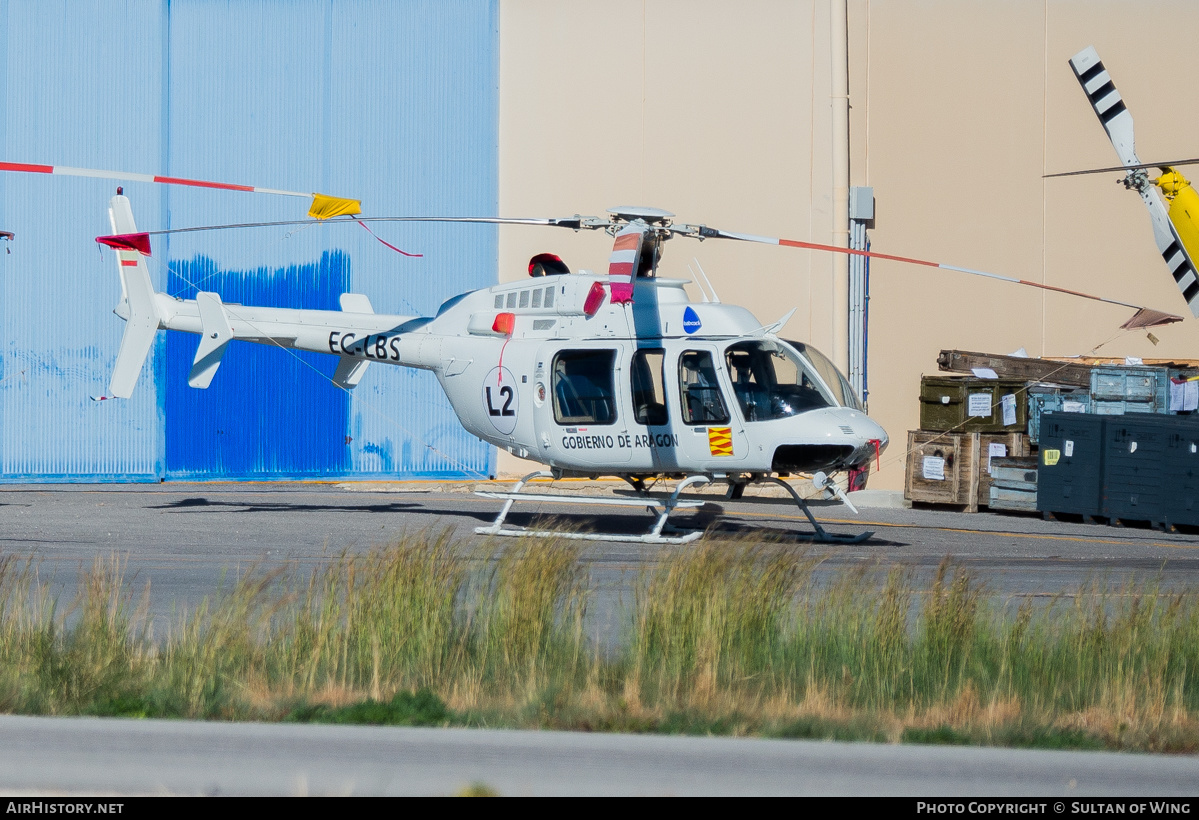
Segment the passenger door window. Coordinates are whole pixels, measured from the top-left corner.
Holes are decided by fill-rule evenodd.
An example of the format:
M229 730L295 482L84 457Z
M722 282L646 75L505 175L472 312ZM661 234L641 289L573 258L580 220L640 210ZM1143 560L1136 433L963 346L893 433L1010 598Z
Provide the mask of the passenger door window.
M615 356L615 350L571 350L561 352L554 357L552 380L554 416L556 422L563 425L583 424L608 425L616 422L613 368Z
M668 424L663 374L665 352L660 349L641 349L634 353L631 370L631 393L636 423L649 426L659 426Z
M682 416L686 424L728 423L730 417L720 389L711 352L688 350L681 354L679 360L679 381Z

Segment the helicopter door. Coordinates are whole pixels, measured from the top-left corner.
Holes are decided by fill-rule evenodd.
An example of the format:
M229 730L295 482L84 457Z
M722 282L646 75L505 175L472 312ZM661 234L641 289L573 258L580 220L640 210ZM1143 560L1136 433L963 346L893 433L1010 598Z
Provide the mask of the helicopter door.
M633 467L651 472L676 472L679 468L678 456L679 426L671 423L667 405L667 392L665 374L666 350L659 348L641 348L633 351L629 377L631 391Z
M735 463L747 458L749 447L742 424L732 412L728 398L731 394L723 383L714 350L706 349L685 349L679 354L677 371L680 411L684 427L679 434L679 459L681 464L694 465L696 469L719 472L726 468L735 468Z
M539 409L538 426L543 445L552 455L553 463L566 469L616 469L628 461L631 455L627 421L618 410L622 403L617 393L620 383L617 350L610 348L589 348L585 349L560 349L549 354L549 397Z

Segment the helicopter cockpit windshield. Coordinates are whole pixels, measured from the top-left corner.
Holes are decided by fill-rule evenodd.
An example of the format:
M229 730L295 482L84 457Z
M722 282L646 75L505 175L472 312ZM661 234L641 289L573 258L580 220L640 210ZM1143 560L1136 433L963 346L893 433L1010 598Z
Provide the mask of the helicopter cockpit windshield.
M804 360L782 344L767 340L756 340L731 344L725 352L728 369L736 397L746 422L765 421L793 416L814 409L837 406L838 403Z
M847 379L828 357L812 346L807 344L786 340L788 344L797 351L805 358L832 392L837 404L864 412L864 408L861 401Z

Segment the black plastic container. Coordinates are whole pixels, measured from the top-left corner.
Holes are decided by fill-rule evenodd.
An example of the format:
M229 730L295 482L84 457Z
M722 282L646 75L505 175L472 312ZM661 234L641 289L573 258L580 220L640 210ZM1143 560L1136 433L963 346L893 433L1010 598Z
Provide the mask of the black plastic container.
M1174 416L1175 422L1167 434L1165 456L1165 478L1162 489L1165 506L1165 523L1169 525L1178 524L1199 526L1199 418L1192 416Z
M1172 505L1168 491L1167 440L1181 429L1181 424L1175 417L1138 413L1108 417L1104 437L1103 473L1104 479L1102 514L1114 520L1145 521L1162 526L1167 518L1167 508Z
M1087 517L1102 515L1104 464L1104 436L1109 417L1083 413L1046 413L1041 418L1037 486L1037 509L1042 512L1079 514Z

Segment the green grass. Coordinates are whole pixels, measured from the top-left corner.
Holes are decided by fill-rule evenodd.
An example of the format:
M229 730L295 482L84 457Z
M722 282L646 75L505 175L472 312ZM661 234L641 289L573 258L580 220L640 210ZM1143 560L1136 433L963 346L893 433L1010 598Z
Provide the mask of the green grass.
M1149 582L1114 588L1097 582L1039 607L1000 608L967 571L946 562L923 584L907 571L871 568L815 573L820 557L792 546L717 541L664 550L639 576L619 646L601 649L584 633L590 583L576 543L535 538L497 542L472 551L443 531L408 535L363 555L343 554L305 573L292 565L268 572L252 569L165 625L147 622L147 593L131 592L119 558L96 561L65 606L52 597L31 561L0 557L0 710L17 713L296 721L351 724L495 726L1056 748L1097 748L1185 752L1199 751L1199 598Z

